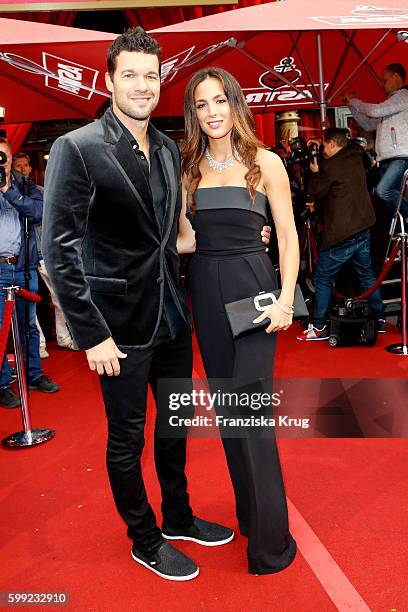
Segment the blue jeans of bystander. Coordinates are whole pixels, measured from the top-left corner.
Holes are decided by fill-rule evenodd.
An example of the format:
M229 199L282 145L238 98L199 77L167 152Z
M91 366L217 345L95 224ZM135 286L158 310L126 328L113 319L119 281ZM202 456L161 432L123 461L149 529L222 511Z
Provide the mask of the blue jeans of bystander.
M361 285L364 291L371 287L376 280L371 266L370 237L369 230L365 230L324 251L320 251L319 258L315 271L315 289L314 326L320 329L326 324L326 318L331 298L332 285L339 271L347 261L352 260L358 274ZM377 318L382 318L384 310L383 303L378 288L369 298L370 305Z
M29 301L29 328L30 332L29 349L29 379L30 383L40 377L42 373L39 350L39 332L36 323L36 304ZM16 266L5 263L0 263L0 329L3 321L4 309L6 294L2 288L14 285L25 286L24 271L16 271ZM17 296L16 302L17 313L20 324L24 356L25 358L25 301ZM0 388L9 386L11 381L11 369L6 358L4 357L0 377ZM34 293L38 291L38 278L36 269L30 270L31 277L29 285L29 289Z
M388 212L391 217L394 213L395 209L400 193L402 180L404 173L408 168L408 159L401 158L395 159L385 160L379 163L381 177L377 187L377 194L385 203ZM405 198L401 204L400 211L403 217L408 218L408 202Z

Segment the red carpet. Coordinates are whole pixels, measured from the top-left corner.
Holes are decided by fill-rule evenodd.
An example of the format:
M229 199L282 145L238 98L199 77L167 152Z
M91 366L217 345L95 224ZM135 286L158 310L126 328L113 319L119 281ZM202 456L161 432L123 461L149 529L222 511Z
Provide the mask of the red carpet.
M40 447L23 450L0 450L1 507L0 561L1 565L0 591L29 592L67 592L69 601L65 609L83 611L189 611L296 612L350 610L399 611L408 610L408 592L404 576L407 554L406 480L407 444L405 439L288 439L279 441L288 498L293 506L293 532L301 551L289 569L271 576L254 577L246 574L245 539L239 536L229 545L212 549L185 542L176 545L200 564L201 574L192 583L169 583L140 568L130 559L130 544L115 509L108 486L104 461L106 425L97 379L89 372L83 355L51 348L51 358L43 362L45 371L61 384L63 390L52 397L33 391L30 398L33 427L53 427L56 431L55 439ZM382 347L399 339L395 331L382 335L376 348L331 349L324 343L295 343L296 328L280 339L277 366L278 376L407 377L408 359L389 355ZM231 488L219 440L191 439L188 466L191 499L196 514L236 527ZM152 458L151 438L154 410L150 404L143 468L151 502L159 515L159 494ZM18 411L0 410L0 438L22 428ZM353 605L345 601L345 591L351 592ZM196 371L201 374L202 368L196 351ZM331 554L333 565L326 560Z

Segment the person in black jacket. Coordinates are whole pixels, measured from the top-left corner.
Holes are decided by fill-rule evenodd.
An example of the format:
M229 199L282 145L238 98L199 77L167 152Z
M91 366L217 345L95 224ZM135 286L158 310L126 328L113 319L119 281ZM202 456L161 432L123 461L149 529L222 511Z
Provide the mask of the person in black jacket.
M359 145L347 145L347 136L344 130L336 128L327 128L324 133L324 159L319 166L318 161L310 163L310 168L313 174L308 187L309 195L317 202L323 216L323 231L321 248L315 272L315 300L313 321L306 330L299 335L297 339L306 341L324 340L329 337L326 321L326 317L331 298L332 285L338 273L347 261L351 260L357 272L364 292L374 284L375 278L371 265L370 238L369 228L375 223L375 215L366 184L366 176L362 158L362 151ZM385 331L383 315L384 310L380 293L378 288L369 298L371 308L379 320L378 331Z
M42 222L36 224L34 228L37 242L37 248L39 259L38 273L44 282L49 292L54 307L55 329L56 340L59 347L66 349L75 349L72 338L66 324L65 318L57 299L52 285L49 279L48 274L43 261L41 246L41 238ZM20 152L13 156L12 171L13 175L18 182L22 183L25 177L30 177L32 169L29 155L24 152ZM39 321L37 317L37 324L40 334L40 354L41 358L48 358L49 354L46 349L46 340ZM41 186L35 185L42 192L44 190Z
M181 203L180 159L176 144L149 123L150 115L158 103L160 87L160 50L157 43L139 27L118 37L109 48L106 84L112 95L112 105L101 119L59 138L52 147L46 173L42 247L47 269L78 347L85 350L90 368L99 374L108 422L107 467L115 503L133 541L132 554L134 560L164 578L175 580L190 580L198 574L198 566L163 539L187 539L209 546L224 544L234 537L231 529L195 517L190 506L185 473L186 438L173 439L155 436L155 462L162 493L163 527L159 528L146 494L140 463L144 442L147 392L149 382L156 399L159 378L182 378L192 380L191 320L184 293L178 278L179 259L176 244Z

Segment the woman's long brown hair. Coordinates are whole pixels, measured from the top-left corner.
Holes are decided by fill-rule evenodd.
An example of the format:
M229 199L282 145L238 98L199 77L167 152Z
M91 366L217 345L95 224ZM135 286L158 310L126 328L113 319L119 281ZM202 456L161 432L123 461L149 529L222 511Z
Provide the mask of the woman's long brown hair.
M202 177L199 167L200 161L208 144L208 139L201 129L197 118L195 101L194 97L196 88L201 82L210 77L219 79L222 85L231 110L233 126L231 133L231 142L233 151L248 170L245 176L249 196L254 200L256 188L261 180L261 171L259 166L256 162L257 149L264 146L257 138L255 132L255 122L251 111L246 102L240 86L236 79L228 72L220 68L210 67L194 74L187 85L184 98L185 136L181 148L182 172L187 181L190 207L193 212L195 208L193 195Z

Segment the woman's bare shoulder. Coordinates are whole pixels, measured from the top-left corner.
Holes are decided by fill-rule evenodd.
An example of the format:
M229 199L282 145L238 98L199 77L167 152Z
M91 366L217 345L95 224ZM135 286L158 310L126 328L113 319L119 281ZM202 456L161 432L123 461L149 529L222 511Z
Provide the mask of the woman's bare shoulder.
M281 159L277 154L270 150L265 148L258 148L257 155L257 160L260 166L267 168L277 167L283 164L282 163Z

